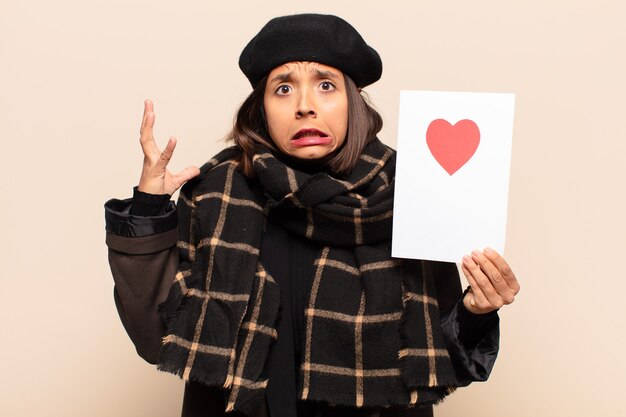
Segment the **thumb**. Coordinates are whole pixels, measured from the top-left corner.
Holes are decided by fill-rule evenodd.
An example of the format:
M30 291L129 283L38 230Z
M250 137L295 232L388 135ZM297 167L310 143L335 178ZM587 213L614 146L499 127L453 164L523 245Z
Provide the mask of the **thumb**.
M463 303L465 307L468 311L474 311L476 307L476 300L471 290L467 292L467 293L463 299Z
M199 175L200 171L198 167L194 166L190 166L180 171L176 176L177 182L179 182L180 186L189 180Z

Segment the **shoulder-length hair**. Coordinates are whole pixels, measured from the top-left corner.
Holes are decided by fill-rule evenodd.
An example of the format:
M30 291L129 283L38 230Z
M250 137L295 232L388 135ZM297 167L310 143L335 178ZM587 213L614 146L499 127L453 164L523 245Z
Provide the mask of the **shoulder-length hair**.
M342 175L349 173L356 165L366 145L375 139L376 135L382 128L383 123L381 117L349 77L344 74L348 105L348 126L346 139L343 145L337 153L328 163L329 169L333 174ZM256 143L262 144L279 153L268 132L263 103L267 77L260 81L240 107L235 117L233 128L226 137L227 141L232 141L242 152L239 161L244 174L249 177L254 177L252 162Z

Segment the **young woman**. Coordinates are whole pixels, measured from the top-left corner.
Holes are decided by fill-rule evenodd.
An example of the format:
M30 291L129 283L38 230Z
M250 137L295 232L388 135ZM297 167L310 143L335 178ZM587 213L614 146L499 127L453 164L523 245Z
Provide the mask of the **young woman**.
M199 168L190 167L175 175L166 170L176 144L173 137L161 153L151 133L155 118L152 103L146 100L141 130L141 143L145 158L140 181L131 200L111 200L105 205L110 262L116 285L115 300L121 318L140 355L160 369L178 374L186 381L183 416L215 416L230 412L258 416L432 416L432 406L458 387L487 378L497 355L499 335L497 309L512 302L520 287L505 260L492 250L476 251L462 259L462 268L471 286L462 294L455 264L390 258L395 152L377 139L383 121L361 96L361 89L381 78L381 59L350 24L335 16L308 14L278 17L268 22L243 50L239 64L254 88L239 110L230 138L235 143ZM168 198L184 184L176 207Z

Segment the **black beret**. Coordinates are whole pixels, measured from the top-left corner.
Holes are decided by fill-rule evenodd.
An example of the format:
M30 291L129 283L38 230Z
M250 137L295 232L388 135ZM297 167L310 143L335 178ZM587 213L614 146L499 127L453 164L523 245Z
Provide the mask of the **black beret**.
M353 26L337 16L316 14L300 14L278 17L270 20L253 39L249 42L240 55L239 66L254 88L272 70L282 64L295 61L307 61L316 62L337 68L349 76L358 87L364 87L378 80L382 73L382 62L377 52L367 44Z

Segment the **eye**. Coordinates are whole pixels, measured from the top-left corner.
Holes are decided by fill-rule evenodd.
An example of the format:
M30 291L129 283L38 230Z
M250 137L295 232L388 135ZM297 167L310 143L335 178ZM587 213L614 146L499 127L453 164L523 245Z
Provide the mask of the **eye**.
M282 85L277 88L276 93L278 95L286 95L290 93L291 91L291 87L288 85Z
M328 81L325 81L320 84L320 88L324 91L331 91L335 89L335 88L334 84Z

